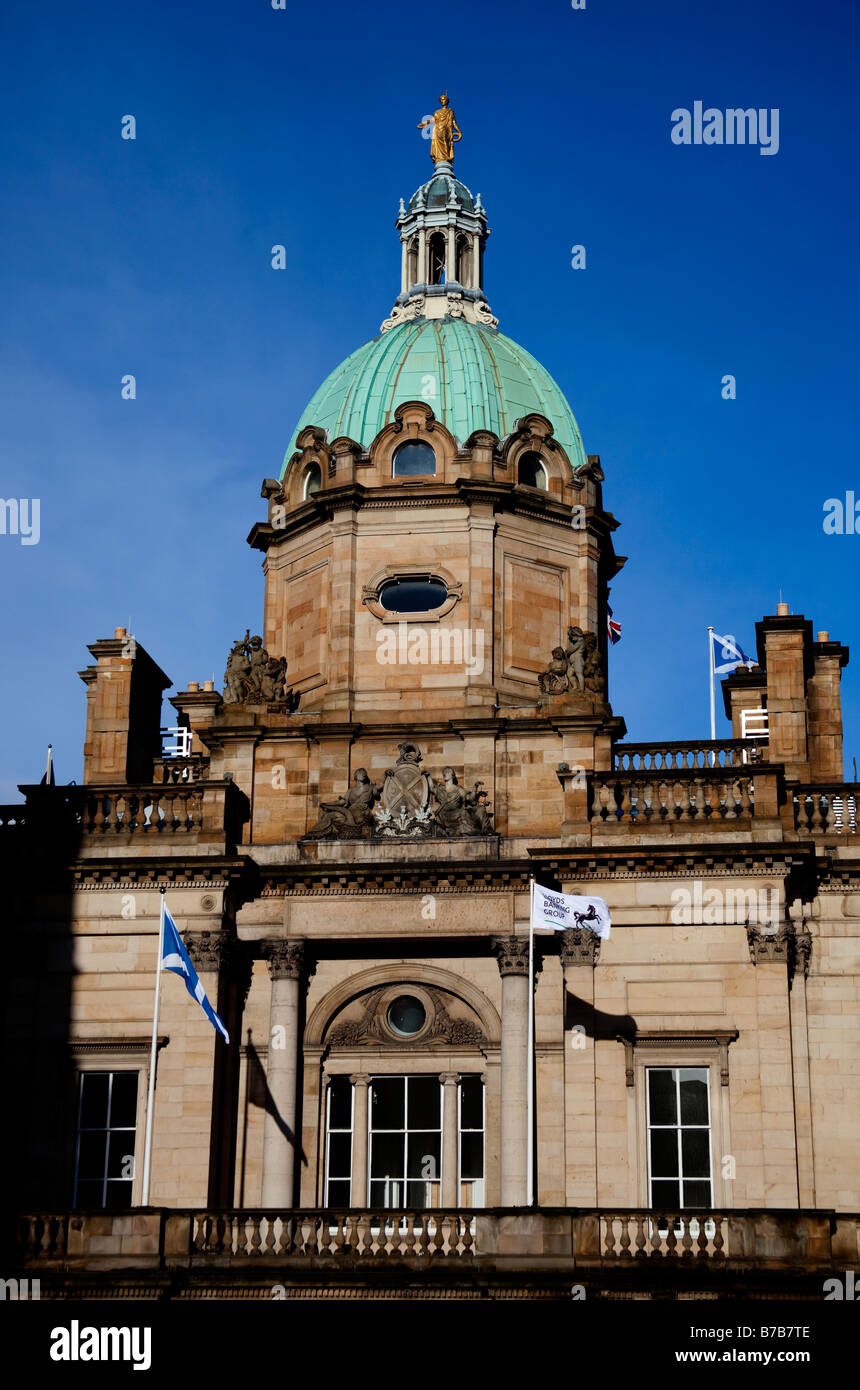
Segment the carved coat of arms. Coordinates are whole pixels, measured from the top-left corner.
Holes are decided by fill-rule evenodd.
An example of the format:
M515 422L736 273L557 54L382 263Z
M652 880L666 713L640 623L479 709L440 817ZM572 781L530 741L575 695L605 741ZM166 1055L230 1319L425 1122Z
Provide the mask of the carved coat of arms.
M417 746L411 743L402 743L397 746L399 755L396 765L385 773L380 796L380 806L373 811L378 827L378 833L399 835L429 833L434 820L429 809L431 786L429 775L420 768L422 756Z

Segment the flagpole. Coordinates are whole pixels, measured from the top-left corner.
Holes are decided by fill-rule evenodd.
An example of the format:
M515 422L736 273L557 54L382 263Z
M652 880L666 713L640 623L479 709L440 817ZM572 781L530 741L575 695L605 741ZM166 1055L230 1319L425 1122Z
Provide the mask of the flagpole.
M716 739L715 705L714 666L713 641L713 627L708 625L709 664L710 696L710 736L712 741Z
M149 1072L141 1203L143 1207L149 1206L151 1158L155 1085L157 1058L157 1042L161 971L163 952L165 915L165 890L163 886L160 890L160 916L157 959L155 998Z
M535 1048L534 987L533 962L534 887L535 883L534 876L530 876L529 921L529 967L528 976L529 986L528 1017L527 1108L527 1206L531 1207L534 1202L534 1082Z

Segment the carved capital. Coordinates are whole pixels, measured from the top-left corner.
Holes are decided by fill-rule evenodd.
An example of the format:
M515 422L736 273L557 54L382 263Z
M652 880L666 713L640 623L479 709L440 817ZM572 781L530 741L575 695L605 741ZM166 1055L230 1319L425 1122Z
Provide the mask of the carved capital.
M267 961L271 980L286 979L302 980L303 975L313 973L307 967L304 942L278 939L262 942L261 956Z
M197 971L219 971L229 958L233 942L219 931L188 932L183 939L189 958Z
M747 925L747 934L751 960L754 965L761 963L790 963L793 934L787 926L781 926L775 931L766 932L753 925Z
M563 967L574 966L595 966L599 957L600 939L595 932L585 928L569 928L561 933L560 953Z
M362 1086L367 1087L371 1077L367 1074L359 1073L357 1074L350 1074L349 1080L355 1088Z
M529 947L528 938L514 936L492 937L491 948L497 959L500 974L503 978L509 975L528 976L529 970Z
M794 950L793 971L800 970L805 980L808 976L813 944L812 934L804 921L800 927L795 927L794 938Z
M451 1085L456 1086L460 1080L460 1073L441 1073L439 1078L443 1085Z

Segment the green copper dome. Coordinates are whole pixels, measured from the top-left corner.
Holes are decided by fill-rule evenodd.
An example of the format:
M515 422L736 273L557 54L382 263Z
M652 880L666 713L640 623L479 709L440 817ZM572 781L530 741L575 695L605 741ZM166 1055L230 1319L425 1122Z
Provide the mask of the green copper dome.
M309 425L325 429L330 440L344 435L368 447L381 429L393 419L396 406L412 400L427 400L437 418L463 443L475 430L486 429L503 438L512 432L516 420L534 412L546 416L574 468L587 462L576 420L563 393L542 365L527 351L496 330L448 317L428 320L420 318L397 325L358 348L328 376L305 408L286 453L281 477L294 451L298 434Z

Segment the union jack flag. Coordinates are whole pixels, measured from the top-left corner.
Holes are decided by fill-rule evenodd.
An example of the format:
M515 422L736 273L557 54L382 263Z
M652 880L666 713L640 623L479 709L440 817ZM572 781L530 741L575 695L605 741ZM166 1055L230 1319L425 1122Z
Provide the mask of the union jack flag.
M607 611L608 615L607 622L607 630L609 643L613 645L617 644L621 639L621 624L612 619L613 609L607 604Z

